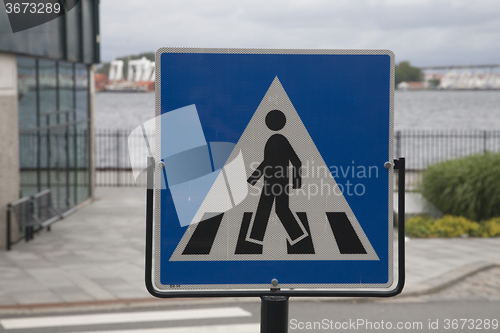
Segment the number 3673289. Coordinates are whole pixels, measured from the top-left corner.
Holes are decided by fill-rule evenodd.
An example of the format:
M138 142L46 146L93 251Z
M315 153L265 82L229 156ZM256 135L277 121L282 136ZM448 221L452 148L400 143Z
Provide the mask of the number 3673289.
M61 7L60 3L54 3L46 2L48 3L40 2L16 2L14 3L5 3L6 8L6 12L9 14L13 13L18 14L18 13L43 14L59 13L61 11Z

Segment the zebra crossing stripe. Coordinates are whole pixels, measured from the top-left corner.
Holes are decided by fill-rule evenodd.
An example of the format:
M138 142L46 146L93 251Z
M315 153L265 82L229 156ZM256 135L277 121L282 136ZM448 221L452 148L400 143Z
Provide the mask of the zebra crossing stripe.
M190 254L209 254L214 241L218 231L223 215L223 213L215 216L211 218L205 219L199 223L183 252L183 255Z
M348 218L344 212L327 212L326 214L341 254L366 254L366 251L358 237L350 222Z
M43 317L20 318L4 319L0 320L0 324L5 330L13 329L54 327L88 325L130 323L137 322L167 321L218 318L243 317L251 317L251 313L239 307L227 307L223 308L197 309L140 312L82 315L59 316Z
M156 328L144 329L122 330L103 331L99 331L71 332L72 333L190 333L194 332L201 333L208 332L215 333L213 332L222 333L232 333L236 332L241 333L256 333L260 332L260 323L251 323L249 324L219 325L201 326L178 327L170 328Z

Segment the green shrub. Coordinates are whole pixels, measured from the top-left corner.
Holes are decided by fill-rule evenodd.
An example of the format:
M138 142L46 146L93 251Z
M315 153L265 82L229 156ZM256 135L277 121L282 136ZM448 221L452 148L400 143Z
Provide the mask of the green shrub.
M434 221L431 217L427 216L415 216L417 217L412 217L408 219L405 223L405 233L411 237L421 238L434 237L436 236L432 234L432 225Z
M423 174L421 186L422 195L445 215L463 216L473 221L486 220L496 216L500 216L500 153L488 153L473 155L463 158L446 161L430 166Z
M472 233L472 236L479 237L500 237L500 217L496 217L480 223L479 227L476 231Z
M436 220L428 216L418 216L409 218L405 224L405 230L407 235L411 237L420 238L445 237L458 237L463 235L467 235L475 237L500 237L500 217L494 218L478 223L461 216L456 216L446 215Z
M461 216L456 216L446 215L434 221L431 226L431 232L438 237L457 237L463 235L469 235L475 232L479 229L479 223L471 221L466 218Z

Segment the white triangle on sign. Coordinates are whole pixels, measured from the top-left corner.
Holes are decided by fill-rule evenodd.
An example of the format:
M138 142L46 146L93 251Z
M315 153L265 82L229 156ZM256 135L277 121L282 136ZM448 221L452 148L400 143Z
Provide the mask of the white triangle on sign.
M198 219L202 222L190 224L171 257L169 261L220 261L265 260L379 260L377 255L333 177L326 164L277 77L276 76L228 159L226 165L237 159L244 160L247 179L264 159L264 149L269 138L274 134L279 133L285 137L302 163L302 183L300 189L289 189L289 207L304 233L301 238L292 240L275 211L276 202L274 202L262 242L249 238L264 183L262 176L254 186L247 183L243 186L248 186L248 194L241 202L222 214L222 218L215 222L208 219ZM280 131L273 131L266 126L266 115L273 110L279 110L286 116L286 124ZM345 250L350 241L343 239L342 229L348 231L357 241L362 251ZM213 239L205 235L197 240L191 238L201 236L196 234L196 229L206 227L208 222L213 224ZM249 247L261 247L261 253L236 251L242 241L241 234ZM290 246L300 247L303 242L312 242L313 251L290 251ZM330 219L334 216L344 216L344 228L337 229L337 222ZM210 196L218 191L210 191L201 207L207 202L216 202L217 198ZM299 214L306 218L310 233L305 228ZM245 215L250 224L249 228L242 228ZM212 209L207 217L217 216ZM199 210L197 216L203 215L203 211ZM202 250L197 250L202 242Z

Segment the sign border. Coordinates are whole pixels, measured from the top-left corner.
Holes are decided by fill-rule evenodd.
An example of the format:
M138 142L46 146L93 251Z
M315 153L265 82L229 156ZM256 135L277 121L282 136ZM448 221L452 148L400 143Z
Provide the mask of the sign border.
M147 240L151 237L149 245L146 250L146 284L151 294L157 297L197 297L205 295L213 297L271 295L276 295L276 289L270 283L265 285L253 285L256 287L249 290L248 285L231 284L231 290L225 285L224 289L217 288L213 285L195 285L191 288L185 288L184 284L179 291L169 286L162 285L160 281L161 223L154 223L154 221L161 221L161 189L155 187L148 179L148 230L151 222L151 232L147 232ZM390 98L389 151L388 161L392 161L393 149L394 117L394 71L395 61L393 52L388 50L348 50L314 49L265 49L257 48L253 49L241 48L187 48L170 47L157 49L156 58L155 112L157 120L155 126L155 139L156 143L161 143L161 121L159 121L161 114L161 54L169 53L249 54L340 55L390 55ZM401 244L401 235L399 235L399 274L397 286L392 290L386 290L394 285L393 248L392 210L393 204L393 172L389 172L389 215L389 248L390 256L388 264L389 268L389 282L385 284L363 284L360 288L360 284L327 284L328 289L324 289L326 284L307 284L307 286L314 289L287 290L279 291L279 295L324 296L374 296L379 295L388 296L392 293L401 291L404 284L404 240ZM155 148L155 155L156 159L152 159L148 171L148 178L154 174L154 184L161 184L161 168L155 168L153 161L161 159L161 145L157 144ZM399 164L399 174L404 173L404 158ZM404 200L404 188L402 192L400 183L400 196L399 201ZM399 214L399 225L405 225L401 221L405 214ZM350 289L358 287L358 290L350 290ZM377 290L368 290L370 287ZM149 210L154 208L154 213ZM336 288L334 291L328 288Z

